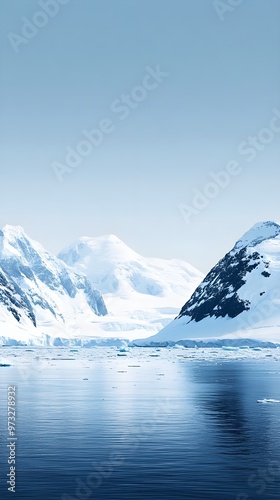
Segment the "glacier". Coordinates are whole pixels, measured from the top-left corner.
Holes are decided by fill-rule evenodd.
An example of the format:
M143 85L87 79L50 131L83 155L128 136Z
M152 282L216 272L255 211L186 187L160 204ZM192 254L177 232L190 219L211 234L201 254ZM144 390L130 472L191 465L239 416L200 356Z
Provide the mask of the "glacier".
M108 316L99 319L99 337L110 336L117 336L131 341L141 336L146 337L156 333L169 323L180 310L181 303L184 296L189 297L204 277L202 273L189 264L181 260L173 259L167 260L155 258L146 258L134 251L116 236L110 235L95 237L81 237L71 245L59 253L58 257L77 272L85 274L92 285L102 292L108 311Z

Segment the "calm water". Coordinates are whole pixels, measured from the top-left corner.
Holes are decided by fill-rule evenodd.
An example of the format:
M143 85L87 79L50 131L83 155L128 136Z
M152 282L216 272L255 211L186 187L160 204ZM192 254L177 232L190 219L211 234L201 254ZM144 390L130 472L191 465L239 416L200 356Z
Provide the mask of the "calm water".
M117 350L108 348L84 349L74 352L69 349L44 349L29 351L23 348L4 349L0 353L0 361L10 362L13 366L0 368L1 412L1 499L11 498L31 500L104 499L121 500L142 499L165 500L190 498L195 499L219 500L280 499L280 403L262 404L256 402L265 398L280 400L280 351L268 351L256 354L260 359L253 359L246 353L227 353L217 350L203 352L175 349L135 349L126 356L118 356ZM7 413L6 406L8 385L17 385L17 459L16 494L8 493L6 484L7 464Z

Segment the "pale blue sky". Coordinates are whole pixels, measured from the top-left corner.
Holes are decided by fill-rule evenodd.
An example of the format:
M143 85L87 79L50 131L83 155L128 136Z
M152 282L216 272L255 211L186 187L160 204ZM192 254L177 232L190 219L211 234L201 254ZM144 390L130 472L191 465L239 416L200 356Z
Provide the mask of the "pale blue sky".
M8 33L21 34L24 16L29 20L41 9L37 0L1 0L1 85L1 133L2 151L0 213L0 224L20 224L34 238L42 242L51 252L56 252L80 236L114 233L143 255L167 258L183 258L206 272L229 249L238 237L257 221L274 218L280 220L279 201L279 133L250 164L236 152L240 143L269 125L275 107L280 110L280 3L276 0L245 0L220 22L211 0L71 0L31 38L18 46L18 53L14 52ZM180 204L191 205L194 188L203 189L209 180L209 172L224 169L228 161L238 158L243 170L209 206L187 224L179 210ZM96 128L101 120L108 117L114 124L114 131L70 174L64 175L64 182L59 183L51 166L54 161L64 162L67 145L75 148L83 137L82 130ZM169 75L157 89L148 92L147 98L123 121L111 109L112 102L142 84L148 66L155 68L157 64Z

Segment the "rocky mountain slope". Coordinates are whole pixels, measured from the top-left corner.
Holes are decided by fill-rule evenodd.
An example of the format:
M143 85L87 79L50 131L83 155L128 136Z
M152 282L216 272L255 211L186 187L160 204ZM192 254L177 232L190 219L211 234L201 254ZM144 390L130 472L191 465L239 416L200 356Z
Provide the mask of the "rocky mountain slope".
M146 342L170 342L184 340L211 341L215 339L241 339L254 339L263 342L280 342L280 225L272 221L258 223L251 229L238 241L234 247L208 274L183 307L175 320L155 336L149 338Z

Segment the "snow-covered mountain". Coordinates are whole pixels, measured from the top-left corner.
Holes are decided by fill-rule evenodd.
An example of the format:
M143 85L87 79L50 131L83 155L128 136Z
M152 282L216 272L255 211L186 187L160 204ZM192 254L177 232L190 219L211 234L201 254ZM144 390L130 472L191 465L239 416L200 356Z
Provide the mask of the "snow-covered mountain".
M132 340L140 336L144 337L156 333L162 328L179 312L180 304L183 296L190 296L203 277L197 270L182 261L153 259L145 259L129 248L114 236L95 238L83 238L56 257L47 252L40 244L30 239L20 227L6 226L0 232L0 343L17 342L37 344L56 343L89 344L108 339L115 342L119 339Z
M242 237L233 248L209 273L191 297L183 307L178 317L170 324L156 335L148 339L144 343L159 342L175 342L180 340L209 342L218 339L230 340L251 339L263 342L271 342L280 343L280 225L275 222L268 221L257 224Z
M46 338L69 337L74 336L78 337L79 333L92 325L92 334L94 329L94 321L100 316L107 314L107 310L101 294L90 283L85 276L76 272L67 266L60 260L50 254L38 243L28 238L21 227L5 226L0 233L0 325L1 329L0 338L4 343L7 339L25 342L31 341L44 343Z
M178 260L165 260L154 258L144 258L130 248L118 238L112 235L94 238L86 237L81 238L68 248L62 251L58 257L77 272L85 274L89 280L103 295L108 311L108 316L99 319L99 333L100 337L109 336L117 336L132 340L140 337L146 337L156 333L171 321L179 312L183 297L189 297L204 277L200 272L186 262Z

